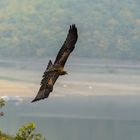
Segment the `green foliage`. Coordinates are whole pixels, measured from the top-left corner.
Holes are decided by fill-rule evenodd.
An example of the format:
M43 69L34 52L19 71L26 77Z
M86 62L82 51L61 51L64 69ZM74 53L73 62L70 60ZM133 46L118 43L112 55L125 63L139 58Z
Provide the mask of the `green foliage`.
M16 135L15 140L45 140L45 137L44 139L40 133L36 133L35 131L36 127L35 123L29 123L25 125L19 129L17 134Z
M0 98L0 108L3 108L1 107L5 106L5 101L4 100Z
M42 134L38 133L35 131L36 127L35 123L29 123L27 124L26 124L19 129L15 137L14 136L10 136L6 134L4 134L1 130L0 133L0 140L45 140L47 139L43 138Z
M5 100L4 100L0 98L0 107L1 109L4 105L5 107ZM4 116L4 113L2 112L0 112L0 116Z
M15 140L13 136L8 135L4 133L0 130L0 140Z

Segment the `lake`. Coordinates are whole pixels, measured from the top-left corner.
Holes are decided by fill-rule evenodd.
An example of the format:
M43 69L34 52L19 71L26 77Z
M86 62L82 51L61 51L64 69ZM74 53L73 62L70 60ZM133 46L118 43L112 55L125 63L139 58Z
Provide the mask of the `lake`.
M140 72L139 62L135 63L121 62L114 62L105 61L101 62L97 61L83 61L75 60L73 64L66 67L69 72L69 75L59 78L53 90L48 99L34 103L30 103L38 91L42 74L44 71L46 62L41 63L37 62L8 62L7 63L1 62L5 66L0 67L0 96L19 96L23 98L22 102L14 101L8 101L3 109L5 116L0 119L0 128L5 132L11 134L15 134L21 125L31 122L35 122L37 125L37 131L42 133L48 140L139 140L140 136Z
M20 103L8 102L6 106L3 111L5 112L5 117L0 119L0 126L4 131L8 133L13 134L18 130L16 129L20 127L24 124L30 122L35 122L37 125L37 130L47 137L48 140L79 140L119 140L139 140L140 136L140 96L106 96L84 97L78 96L76 97L70 96L68 97L52 97L44 101L32 104L30 103L31 99L26 99Z

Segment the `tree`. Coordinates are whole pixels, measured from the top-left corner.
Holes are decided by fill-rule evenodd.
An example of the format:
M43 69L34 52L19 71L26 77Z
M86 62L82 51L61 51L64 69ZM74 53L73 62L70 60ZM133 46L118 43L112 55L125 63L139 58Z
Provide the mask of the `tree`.
M13 136L8 135L4 133L0 130L0 140L15 140Z
M36 126L36 124L34 123L28 123L24 125L18 130L18 131L16 135L17 136L11 136L4 133L0 130L0 140L45 140L47 139L43 138L42 134L35 132Z
M1 97L0 102L0 107L1 109L4 105L5 107L5 102ZM4 113L2 112L0 112L0 116L4 116Z
M26 124L18 130L18 133L16 135L15 140L47 140L44 138L43 137L40 133L36 133L35 131L36 127L35 123L29 123L27 124Z
M1 97L0 102L0 107L1 109L4 105L5 107L5 99L4 101Z

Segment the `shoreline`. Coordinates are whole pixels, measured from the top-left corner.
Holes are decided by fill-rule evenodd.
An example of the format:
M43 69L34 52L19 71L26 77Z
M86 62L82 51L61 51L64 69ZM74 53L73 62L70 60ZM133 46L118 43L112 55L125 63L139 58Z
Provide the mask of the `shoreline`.
M70 96L68 95L77 96L105 96L128 95L140 95L140 77L139 66L136 68L132 68L132 70L130 65L129 69L128 69L124 67L123 68L119 66L119 67L114 64L107 62L105 64L97 63L91 63L91 60L90 62L90 66L86 65L86 62L81 65L75 63L72 65L67 65L65 69L66 70L68 70L68 75L60 77L59 78L54 86L53 94L50 95L53 96ZM21 64L23 63L17 63L14 65L9 65L9 63L7 67L0 67L0 96L10 96L31 97L36 96L37 92L40 87L40 82L42 78L42 75L46 66L42 63L30 65L27 65L27 63ZM111 67L107 67L111 65ZM78 62L79 60L75 61Z
M138 85L138 84L121 83L101 82L102 81L94 82L84 82L83 84L83 81L60 81L60 80L55 84L52 96L71 96L69 95L76 96L107 96L126 95L140 95L140 88ZM36 96L37 93L40 86L40 84L22 82L16 81L0 80L0 96L14 96L27 97L31 97Z

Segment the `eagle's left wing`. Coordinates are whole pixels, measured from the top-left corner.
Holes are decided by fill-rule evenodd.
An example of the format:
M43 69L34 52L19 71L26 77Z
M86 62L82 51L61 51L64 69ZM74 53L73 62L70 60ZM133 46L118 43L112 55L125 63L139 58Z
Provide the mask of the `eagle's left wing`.
M55 61L54 64L58 64L62 66L63 68L65 64L68 58L68 57L75 47L75 44L77 40L78 36L77 29L75 25L73 25L75 24L71 25L66 39L64 43L58 53Z

